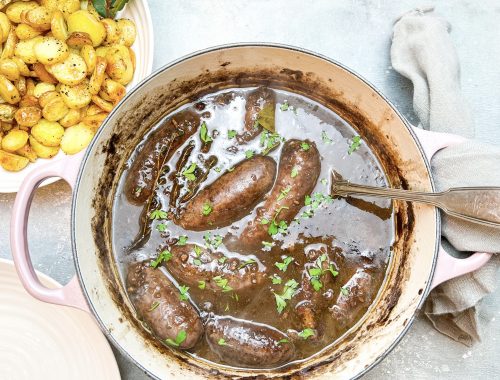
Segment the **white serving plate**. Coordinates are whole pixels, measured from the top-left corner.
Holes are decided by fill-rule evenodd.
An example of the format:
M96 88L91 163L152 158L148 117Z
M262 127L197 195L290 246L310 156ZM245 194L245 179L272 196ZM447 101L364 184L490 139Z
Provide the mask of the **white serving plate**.
M19 279L12 261L0 259L0 379L32 380L37 379L66 380L94 379L119 380L120 374L115 358L109 344L90 314L74 308L57 306L39 301L26 292ZM45 275L38 273L41 282L47 287L61 287L56 281Z
M149 8L147 0L132 0L119 15L119 17L132 19L136 23L137 29L137 38L132 48L136 55L136 69L133 80L127 87L128 91L152 72L153 58L153 49L154 43L152 22ZM30 164L24 169L18 172L9 172L0 167L0 193L8 193L17 192L22 182L29 172L35 171L47 161L59 160L66 155L61 150L59 154L51 159L39 159L34 163ZM43 182L42 186L57 181L57 178L51 178Z

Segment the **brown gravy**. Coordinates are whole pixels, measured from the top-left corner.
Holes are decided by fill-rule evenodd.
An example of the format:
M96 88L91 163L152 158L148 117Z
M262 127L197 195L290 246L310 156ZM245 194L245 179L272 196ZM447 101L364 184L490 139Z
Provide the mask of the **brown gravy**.
M145 143L168 123L181 123L185 114L194 114L207 126L207 135L200 134L200 127L178 147L159 170L158 179L151 196L143 203L132 204L125 193L128 169L122 174L113 209L113 247L124 283L130 263L156 260L160 252L171 251L176 245L193 244L216 251L221 265L227 260L238 259L242 268L251 265L254 271L265 273L264 279L242 289L232 290L222 282L214 288L201 283L182 292L196 309L204 322L226 316L269 326L287 336L285 344L293 344L295 352L288 361L305 359L332 344L364 315L376 296L385 276L394 235L394 220L390 201L357 198L333 199L329 196L332 171L352 182L380 186L388 185L384 173L375 156L363 140L355 150L356 132L352 127L331 110L305 97L275 89L275 131L280 137L278 146L266 153L270 135L264 128L259 135L247 142L237 141L244 127L246 99L254 88L237 88L206 95L196 102L184 106L163 118L144 139ZM189 201L224 174L232 171L237 164L265 153L278 164L285 141L295 140L313 142L319 153L321 166L318 179L308 199L295 199L303 206L294 219L269 236L259 249L243 252L225 247L230 235L237 235L254 219L262 201L242 218L226 226L205 231L186 230L173 221L182 213ZM203 335L188 352L209 361L237 366L233 360L215 352ZM314 297L314 328L309 328L298 308ZM157 268L181 291L184 284L169 271L167 262ZM287 292L287 283L292 285L285 300L286 305L280 309L279 301ZM129 169L140 153L140 145L129 161ZM210 213L208 204L207 210L200 210L200 219ZM139 318L150 310L138 310ZM164 214L151 214L156 210L163 210ZM259 367L248 363L241 366ZM154 149L166 149L157 145ZM141 192L140 186L134 191ZM304 174L296 173L297 178Z

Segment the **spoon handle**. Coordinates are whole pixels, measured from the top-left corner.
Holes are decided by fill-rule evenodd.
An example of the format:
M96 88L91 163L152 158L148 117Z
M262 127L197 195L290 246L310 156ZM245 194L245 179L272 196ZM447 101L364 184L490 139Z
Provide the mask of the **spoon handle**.
M332 195L343 196L352 194L394 199L406 201L424 203L432 205L439 208L450 216L487 226L500 228L500 187L466 187L452 188L443 192L432 193L390 188L381 188L364 185L354 184L344 181L334 181L331 189Z

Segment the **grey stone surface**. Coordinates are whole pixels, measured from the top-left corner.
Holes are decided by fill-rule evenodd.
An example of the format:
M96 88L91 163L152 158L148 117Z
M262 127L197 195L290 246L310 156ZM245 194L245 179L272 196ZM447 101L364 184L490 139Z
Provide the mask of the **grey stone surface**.
M500 69L498 64L500 55L500 3L494 0L429 1L425 3L412 0L391 1L375 0L175 0L149 0L155 31L155 68L190 52L220 44L245 41L276 42L299 46L318 52L337 60L350 67L366 78L384 93L410 121L416 122L411 109L411 84L391 69L389 55L392 22L402 13L417 6L432 4L453 25L452 37L456 44L462 67L462 84L465 96L473 109L478 139L500 145ZM419 316L402 342L374 369L366 375L365 379L500 379L500 352L497 347L500 339L500 291L483 301L480 307L480 317L484 322L483 341L470 349L436 332L424 317ZM38 190L32 206L29 223L29 241L35 267L64 284L75 272L70 252L69 231L71 191L65 183L58 182ZM14 194L0 194L0 257L10 258L10 248L8 240L9 217L14 198ZM118 352L117 356L123 379L146 379L145 375Z

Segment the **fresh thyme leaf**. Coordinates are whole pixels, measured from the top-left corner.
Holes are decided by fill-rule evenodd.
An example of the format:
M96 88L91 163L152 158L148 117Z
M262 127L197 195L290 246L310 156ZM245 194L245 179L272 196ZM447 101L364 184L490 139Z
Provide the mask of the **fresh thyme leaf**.
M228 130L228 135L227 133L228 139L232 139L237 135L237 131L235 130Z
M198 288L202 290L204 290L206 287L206 282L203 280L199 280L198 283Z
M304 151L308 151L310 148L310 144L309 144L305 142L303 142L302 144L301 142L301 147Z
M246 152L245 150L245 155L247 159L252 158L254 155L254 151L252 150L247 150Z
M181 235L178 239L177 243L175 243L177 244L175 245L182 246L186 245L188 238L186 235Z
M208 129L206 124L205 121L203 121L200 128L200 138L204 143L208 143L213 141L213 139L212 137L208 135Z
M190 166L181 173L186 179L190 181L194 181L196 178L194 174L195 169L196 171L197 165L196 163L192 163Z
M275 262L275 266L280 270L284 272L287 270L289 264L295 260L293 258L289 256L285 256L285 257L283 260L283 262Z
M213 209L209 202L205 202L202 207L202 215L204 216L208 216L213 210Z
M352 141L349 148L348 153L350 155L360 147L361 143L361 137L359 136L354 136L352 139Z
M188 295L189 287L183 285L179 287L179 291L180 293L179 298L181 301L185 301L188 300Z
M171 251L165 250L158 255L157 259L156 259L150 263L150 266L154 268L157 268L160 263L169 261L172 257Z
M291 178L293 178L297 177L298 173L298 169L295 165L292 169L291 174Z
M149 310L150 312L155 310L160 304L158 301L154 301L156 302L153 302Z
M315 331L313 329L307 328L303 330L297 335L304 339L306 339L310 337L315 335Z
M151 212L149 217L150 217L151 220L164 219L168 218L167 217L167 212L166 212L162 210L158 209Z

